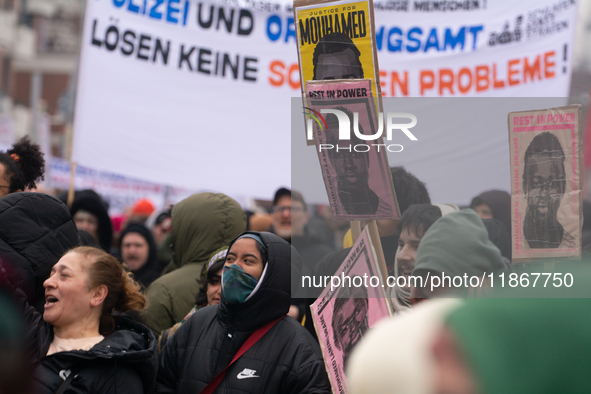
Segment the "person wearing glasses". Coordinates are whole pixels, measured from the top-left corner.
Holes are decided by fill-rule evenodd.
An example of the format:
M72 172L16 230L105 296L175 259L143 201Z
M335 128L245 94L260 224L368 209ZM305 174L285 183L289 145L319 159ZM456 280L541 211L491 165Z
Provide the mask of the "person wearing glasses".
M276 191L273 201L272 216L272 227L270 231L287 241L290 242L292 234L292 194L291 190L282 187Z
M29 137L25 136L12 146L12 148L3 153L0 153L0 199L11 193L24 191L28 189L35 189L37 181L44 180L45 162L39 145L33 144Z

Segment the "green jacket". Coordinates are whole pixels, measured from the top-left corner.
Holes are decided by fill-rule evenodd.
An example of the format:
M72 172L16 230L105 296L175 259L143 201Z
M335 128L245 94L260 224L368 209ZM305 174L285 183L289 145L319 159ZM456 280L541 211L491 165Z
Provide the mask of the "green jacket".
M147 290L148 307L144 315L147 325L158 337L162 331L181 321L194 305L196 295L199 289L199 281L204 264L215 250L230 243L234 238L246 230L246 217L244 212L237 202L224 194L206 193L199 193L191 196L175 205L172 212L171 242L173 251L171 264L178 268L154 281Z

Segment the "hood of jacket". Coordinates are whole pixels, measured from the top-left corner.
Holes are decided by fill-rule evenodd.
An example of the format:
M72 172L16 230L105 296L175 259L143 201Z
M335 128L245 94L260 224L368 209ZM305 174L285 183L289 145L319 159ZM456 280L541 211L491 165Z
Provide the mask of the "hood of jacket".
M437 220L427 231L421 241L418 248L415 265L411 275L425 276L428 271L451 276L462 276L466 274L470 276L480 276L484 273L488 274L504 269L504 264L500 251L489 239L487 231L479 216L471 209L466 209L459 212L453 212Z
M473 199L478 201L478 199L488 205L492 211L493 218L499 220L504 226L507 232L511 231L511 195L505 191L497 190L492 190L483 193ZM471 204L475 204L474 200Z
M0 199L0 257L14 266L20 273L22 281L19 286L25 291L29 303L35 306L38 310L43 311L44 297L43 283L49 276L51 270L65 252L79 245L80 241L76 227L66 206L58 199L42 193L19 192L10 194ZM33 287L26 285L30 283Z
M140 282L147 288L149 284L159 277L163 267L162 267L158 257L158 249L151 232L145 225L138 223L130 223L121 233L118 244L120 251L124 236L130 233L136 233L143 237L148 244L149 250L148 259L144 266L143 266L136 271L132 271L135 280Z
M99 239L98 241L100 245L106 252L110 252L113 235L113 231L111 221L107 210L102 200L96 193L81 193L80 196L75 198L70 211L72 218L80 210L86 211L94 215L98 221L98 227L97 231Z
M249 233L259 235L267 249L267 268L260 287L252 297L243 303L235 305L227 305L223 291L217 313L222 323L231 324L238 330L248 331L256 329L267 323L287 314L291 303L291 281L292 267L297 267L298 263L292 264L292 259L299 261L299 254L288 242L276 235L268 232L253 232L249 231L242 234ZM235 238L229 246L230 251L236 239Z
M206 192L193 195L176 204L172 210L171 241L173 252L173 262L175 267L179 268L188 263L201 263L207 261L213 252L222 247L229 244L234 238L246 229L246 216L240 205L233 199L223 194Z

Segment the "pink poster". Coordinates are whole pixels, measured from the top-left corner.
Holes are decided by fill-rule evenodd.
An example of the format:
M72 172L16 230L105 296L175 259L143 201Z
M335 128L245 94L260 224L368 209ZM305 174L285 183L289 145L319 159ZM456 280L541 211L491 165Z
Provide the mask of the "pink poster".
M379 120L375 105L375 98L371 96L371 80L335 80L331 81L310 81L305 88L309 107L303 108L308 116L308 124L313 126L316 147L329 200L335 219L354 221L364 220L395 219L400 217L398 206L387 159L387 148L391 151L402 150L402 146L384 145L380 134L384 127L379 127Z
M581 258L582 210L582 172L581 105L563 107L531 111L511 112L508 117L511 154L512 208L512 249L514 262L525 262L543 258Z
M311 305L312 315L328 373L334 393L347 393L347 386L345 374L345 368L349 357L354 347L362 338L368 329L372 327L381 319L390 316L390 307L382 285L384 276L380 273L367 226L335 274L330 285L326 287L315 303ZM339 278L339 286L334 286L337 284L335 278Z

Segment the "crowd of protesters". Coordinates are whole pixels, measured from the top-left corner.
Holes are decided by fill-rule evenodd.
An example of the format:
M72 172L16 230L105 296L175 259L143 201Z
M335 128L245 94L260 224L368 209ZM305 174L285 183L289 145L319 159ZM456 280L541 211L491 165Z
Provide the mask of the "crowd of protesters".
M246 211L233 199L221 193L198 193L160 211L146 199L139 199L123 217L110 218L107 203L93 190L77 191L69 208L66 194L55 197L33 191L44 176L44 160L38 146L25 137L4 153L0 153L0 393L326 393L333 392L309 307L315 298L292 298L300 275L334 275L354 243L346 222L332 221L328 207L311 207L297 191L281 187L273 197L269 210ZM591 391L591 336L590 297L577 286L564 298L546 293L501 294L499 298L479 298L468 289L414 287L409 285L387 289L394 316L354 335L360 343L343 342L349 393L582 393ZM427 186L401 166L390 170L402 217L398 220L382 220L377 223L388 275L405 278L439 274L481 276L487 273L513 272L518 268L511 264L510 195L502 191L488 191L474 198L469 208L431 201ZM591 283L587 271L576 266L578 283Z

